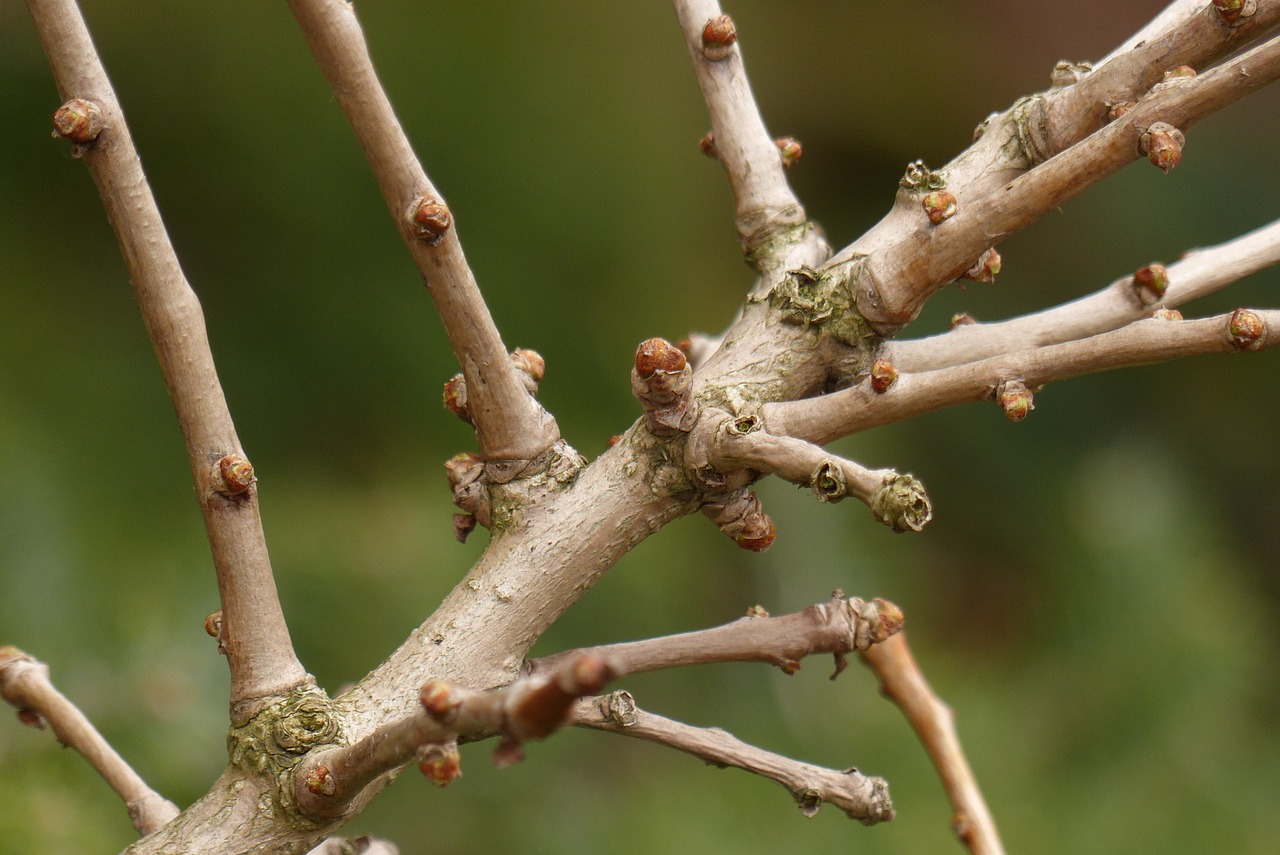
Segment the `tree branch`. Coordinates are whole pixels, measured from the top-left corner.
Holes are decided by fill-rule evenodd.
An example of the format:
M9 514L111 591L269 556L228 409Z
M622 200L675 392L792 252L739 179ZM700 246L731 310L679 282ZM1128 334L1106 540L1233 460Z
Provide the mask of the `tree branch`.
M684 752L715 766L739 768L778 783L791 793L803 813L809 817L815 815L823 803L832 804L863 824L870 825L893 819L894 814L887 783L881 778L864 776L854 768L838 771L800 762L752 746L717 728L704 729L677 722L639 709L628 691L618 691L604 697L583 699L574 706L572 716L573 724L659 743Z
M133 826L144 836L160 828L179 814L178 807L151 789L106 741L79 709L51 684L48 666L14 647L4 646L0 648L0 696L19 710L19 716L25 723L41 728L47 722L61 744L74 750L85 758L124 802Z
M893 388L883 393L875 392L869 379L856 386L818 398L799 401L765 404L760 413L768 430L821 444L874 427L962 403L1000 397L1001 386L1015 380L1028 390L1056 381L1091 373L1194 355L1263 349L1280 343L1280 310L1238 310L1234 313L1196 320L1167 320L1154 318L1133 323L1121 329L1077 341L1023 350L958 366L914 374L901 374Z
M904 620L900 608L884 599L845 598L842 591L835 591L830 600L787 615L771 616L759 609L749 610L746 616L719 627L637 641L571 650L525 662L526 672L539 675L565 667L565 663L584 655L599 656L616 663L619 671L627 674L718 662L765 662L792 673L800 668L800 659L818 653L834 654L838 665L832 679L843 670L843 655L879 643L901 629Z
M883 693L899 707L915 730L938 771L953 807L952 829L974 855L1003 855L1004 850L995 825L961 747L954 725L954 714L932 691L911 654L905 634L899 634L886 642L861 652L864 659L879 676Z
M715 0L675 0L676 11L712 123L711 148L725 170L735 198L736 222L745 252L760 265L765 261L756 255L782 231L800 227L811 233L804 210L786 181L782 154L765 126L745 72L735 25Z
M856 291L859 310L878 329L890 332L913 319L929 296L961 275L981 253L1145 153L1146 142L1160 126L1179 136L1203 118L1280 77L1280 38L1274 38L1197 77L1181 77L1155 89L1109 125L996 190L976 198L956 197L954 215L934 223L920 211L898 240L866 258L825 268L834 274L847 276ZM1172 168L1167 159L1162 168Z
M923 339L885 341L880 353L899 371L918 372L962 364L1020 349L1075 340L1112 330L1150 315L1158 309L1176 307L1221 290L1243 278L1280 261L1280 220L1213 247L1192 250L1167 268L1168 285L1162 295L1153 300L1136 290L1133 274L1122 277L1098 292L1057 307L1002 322L963 324L947 332Z
M73 153L83 158L98 189L123 253L144 319L180 423L212 550L224 618L224 641L230 672L232 718L239 721L251 713L258 699L278 695L308 679L295 654L277 594L261 524L253 469L244 457L213 363L199 301L185 279L144 174L121 109L74 0L27 0L63 99L70 99L55 116L55 128L74 143Z
M530 461L549 448L560 436L554 420L530 394L518 369L514 367L465 258L449 210L417 160L375 72L353 5L343 0L289 0L311 50L354 129L399 230L437 308L466 383L468 416L475 427L483 458L492 461Z

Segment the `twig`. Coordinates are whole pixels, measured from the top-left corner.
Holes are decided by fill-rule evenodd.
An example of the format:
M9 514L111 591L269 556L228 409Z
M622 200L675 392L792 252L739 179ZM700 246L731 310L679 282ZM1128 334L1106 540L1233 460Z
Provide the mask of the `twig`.
M953 807L952 829L974 855L1003 855L1004 850L995 825L961 747L954 723L954 713L932 691L911 654L905 634L899 634L884 644L862 651L863 659L877 672L884 694L900 708L919 737L938 771Z
M124 802L133 826L144 836L162 827L179 814L178 807L151 789L106 741L79 709L51 684L48 666L14 647L0 647L0 696L17 708L24 722L39 727L47 722L61 744L74 750L85 758Z
M914 318L930 295L962 274L980 253L1142 155L1142 146L1154 127L1163 127L1179 136L1198 121L1280 77L1280 38L1274 38L1203 74L1157 88L1111 124L998 189L972 199L961 196L955 201L955 214L936 225L919 211L913 228L903 230L899 239L867 257L847 264L834 262L826 269L834 276L846 275L855 289L860 312L879 330L890 333Z
M411 716L380 728L354 744L317 753L300 764L295 773L295 792L300 810L312 818L329 819L346 815L350 804L376 779L421 756L427 748L449 742L470 741L498 734L502 739L493 757L497 765L509 765L523 758L521 743L531 739L544 739L564 724L576 699L599 691L621 671L609 658L583 653L564 660L550 673L526 676L495 692L480 692L439 680L426 682L419 693L420 707ZM446 784L459 774L455 759L448 779L435 781Z
M799 669L801 658L822 652L836 655L836 675L843 669L843 655L882 642L903 626L903 614L897 606L880 598L870 601L846 597L837 590L830 600L787 615L771 616L758 609L749 611L747 616L719 627L644 640L571 650L525 662L528 673L539 674L562 668L566 662L583 655L601 656L616 663L620 671L627 674L718 662L762 662L775 665L790 673Z
M734 24L715 0L675 0L675 8L712 123L712 149L725 170L735 198L737 228L750 258L777 230L805 225L806 213L787 183L780 149L765 127L746 74Z
M200 305L183 274L146 179L120 107L74 0L27 0L63 99L69 100L55 117L55 126L76 144L72 151L83 158L98 189L126 261L142 313L181 426L212 551L222 603L225 647L231 676L232 717L238 720L251 713L257 699L281 694L308 679L294 652L277 594L261 524L252 467L245 461L212 359Z
M317 62L348 117L399 229L434 301L466 382L469 417L475 427L483 458L493 461L530 461L546 450L560 437L554 420L527 391L519 371L514 367L462 251L450 212L415 156L375 72L353 5L343 0L290 0L290 5Z
M1133 323L1121 329L1077 341L1023 350L950 368L913 374L901 374L896 384L886 393L875 393L869 380L850 388L815 399L766 404L760 410L768 430L823 444L861 431L961 403L999 397L1000 386L1015 379L1028 389L1076 376L1194 355L1263 349L1280 343L1280 310L1238 310L1234 313L1195 320L1166 320L1154 318ZM1253 330L1243 342L1231 331L1239 317L1245 317Z
M750 745L717 728L698 728L640 710L629 692L618 691L604 697L583 699L573 708L572 721L575 725L597 729L659 743L684 752L715 766L739 768L778 783L791 794L804 814L810 817L816 814L823 803L832 804L866 826L893 819L894 815L887 784L882 778L866 776L852 768L840 771L800 762Z
M1019 349L1074 340L1109 331L1150 315L1156 309L1176 307L1220 290L1264 268L1280 262L1280 220L1224 243L1191 251L1167 268L1169 284L1162 297L1148 303L1136 292L1133 275L1124 276L1098 292L1060 306L1003 322L964 324L939 335L922 339L886 341L881 352L899 371L918 372L957 365Z

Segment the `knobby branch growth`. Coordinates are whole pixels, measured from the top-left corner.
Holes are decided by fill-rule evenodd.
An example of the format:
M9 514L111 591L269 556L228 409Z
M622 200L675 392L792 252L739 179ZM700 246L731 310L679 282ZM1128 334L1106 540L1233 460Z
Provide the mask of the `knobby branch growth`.
M643 414L606 453L588 465L534 397L547 367L536 351L505 346L463 253L454 216L420 164L381 87L352 5L342 0L289 0L301 31L360 142L398 230L424 279L461 370L444 388L444 405L475 428L478 452L461 452L446 464L459 540L483 526L490 540L472 570L388 659L337 698L315 685L292 650L258 518L256 474L240 447L214 367L198 301L183 275L146 182L116 97L72 0L27 0L63 98L53 125L90 169L115 229L178 415L211 545L223 608L205 624L231 669L229 765L207 794L182 812L146 787L48 680L48 668L12 647L0 648L0 691L28 723L48 722L60 740L83 754L125 801L142 838L130 852L391 851L386 842L331 838L409 763L442 786L461 774L459 744L496 737L495 763L521 760L524 744L571 724L658 742L719 765L745 769L784 786L808 816L828 802L866 825L894 818L885 780L790 760L712 729L697 728L640 710L626 689L599 696L607 684L633 673L728 661L764 662L792 673L809 654L832 654L838 676L850 652L862 655L918 733L953 801L955 834L974 853L1001 853L999 836L959 745L952 714L925 683L900 631L903 613L890 602L843 596L776 618L757 607L727 626L528 659L536 640L629 549L677 517L700 511L743 549L767 550L777 531L751 486L770 474L807 488L824 504L853 496L896 532L919 531L934 517L931 501L916 477L846 459L823 449L832 440L962 402L992 399L1012 422L1027 417L1044 385L1077 375L1198 354L1254 351L1280 341L1280 310L1250 309L1186 321L1176 309L1280 259L1277 223L1166 266L1154 262L1086 298L1017 319L982 325L962 316L948 333L914 340L897 338L935 292L959 278L990 283L1002 269L997 243L1132 161L1144 158L1166 173L1178 166L1194 124L1280 76L1280 2L1178 2L1098 66L1064 63L1054 70L1052 87L987 118L970 148L941 169L909 164L887 217L835 254L786 181L801 145L769 135L750 87L737 26L714 1L676 0L675 11L712 124L701 148L722 164L735 200L734 218L745 257L757 275L736 321L719 337L696 336L678 346L658 337L639 344L629 382Z

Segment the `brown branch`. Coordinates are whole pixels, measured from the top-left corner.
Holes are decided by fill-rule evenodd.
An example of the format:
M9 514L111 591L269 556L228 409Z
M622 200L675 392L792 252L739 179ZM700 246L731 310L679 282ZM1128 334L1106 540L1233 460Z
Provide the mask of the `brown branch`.
M583 699L573 708L572 721L575 725L615 733L662 744L691 755L715 766L739 768L778 783L791 794L804 814L809 817L815 815L823 803L832 804L866 826L894 819L894 814L887 783L881 778L865 776L853 768L839 771L800 762L750 745L717 728L703 729L678 722L639 709L628 692L618 691L604 697Z
M971 195L955 189L955 214L935 223L920 210L896 209L898 232L860 250L871 254L864 258L851 247L838 255L824 269L832 275L848 277L863 315L881 332L891 333L914 318L930 295L965 272L982 252L1144 154L1153 128L1165 127L1180 135L1203 118L1280 77L1280 38L1274 38L1237 57L1196 77L1181 78L1155 88L1122 116L1100 130L999 188ZM1161 168L1171 168L1171 159L1164 159Z
M468 417L475 427L483 458L492 461L530 461L549 448L560 436L554 420L529 393L518 369L513 366L462 250L450 212L423 170L376 75L353 5L343 0L290 0L290 5L317 62L350 121L401 234L437 308L466 383Z
M905 634L900 634L882 644L861 652L863 658L876 672L881 682L883 693L901 709L920 739L938 771L953 807L952 829L974 855L1003 855L1004 850L995 825L961 747L954 723L954 714L933 692L911 654Z
M1029 389L1076 376L1194 355L1264 349L1280 343L1280 310L1238 310L1234 313L1195 320L1147 319L1091 338L1019 351L950 368L913 374L901 374L893 388L884 393L875 393L870 381L819 398L767 404L760 411L768 430L821 444L861 431L961 403L999 397L1002 384L1016 380Z
M789 673L799 670L802 657L825 652L836 655L836 675L843 669L843 655L879 643L901 629L904 615L896 605L879 598L870 601L846 597L837 590L830 600L787 615L770 616L757 607L739 619L719 627L637 641L571 650L525 662L526 671L533 674L552 673L577 657L588 655L602 657L617 664L619 671L627 674L720 662L762 662L778 666Z
M1158 309L1176 307L1216 292L1264 268L1280 262L1280 220L1224 243L1206 248L1192 250L1167 268L1168 284L1162 296L1150 301L1135 289L1133 275L1124 276L1098 292L1060 306L1003 322L964 324L939 335L922 339L886 341L881 352L898 371L919 372L962 364L1016 350L1080 339L1118 328L1148 316Z
M74 0L27 0L63 99L69 99L55 118L55 127L75 143L72 151L83 158L98 189L120 246L181 427L212 551L222 603L225 647L231 676L232 718L239 720L251 713L257 699L278 695L308 679L295 654L277 594L261 524L252 467L244 457L213 362L199 301L185 279L144 174L121 109Z
M499 734L501 741L494 755L494 763L507 766L523 758L521 743L531 739L543 739L565 724L575 700L598 691L621 672L617 664L601 656L581 653L562 661L552 672L524 677L495 692L480 692L440 680L429 681L420 689L420 707L407 718L384 726L351 745L323 751L309 757L295 769L295 792L300 811L316 819L333 819L344 815L370 784L443 743L475 740ZM455 759L450 777L437 783L446 783L458 774Z
M61 744L81 754L125 803L131 821L140 834L145 836L165 825L180 813L176 806L151 789L106 741L79 709L51 684L48 666L13 647L0 647L0 696L18 709L20 718L26 723L41 728L47 722Z

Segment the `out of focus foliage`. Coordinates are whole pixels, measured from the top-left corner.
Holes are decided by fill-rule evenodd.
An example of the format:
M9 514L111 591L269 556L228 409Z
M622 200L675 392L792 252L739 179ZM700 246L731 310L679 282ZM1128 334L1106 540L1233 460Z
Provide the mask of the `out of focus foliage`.
M823 507L783 483L761 487L780 536L764 556L743 553L700 518L681 520L627 557L539 644L539 652L723 623L757 602L778 613L824 599L833 587L902 604L919 659L949 702L1012 852L1272 852L1280 833L1280 644L1276 353L1197 360L1064 383L1043 392L1033 418L1013 426L988 404L944 412L843 442L842 451L869 464L915 472L931 487L938 518L922 535L896 537L855 506ZM437 402L456 365L354 141L282 4L93 1L86 10L187 272L203 302L222 379L244 443L259 472L265 522L286 611L304 664L332 691L376 664L465 572L485 542L453 543L442 461L474 440ZM56 680L152 784L182 805L202 793L224 763L226 669L201 627L218 600L178 432L106 220L86 172L47 131L58 96L29 20L14 3L0 5L0 639L50 662ZM747 287L721 170L696 152L707 121L670 8L661 4L479 4L358 3L382 77L426 166L453 206L464 244L508 345L538 348L549 363L542 398L574 445L591 457L639 414L626 380L636 341L724 327ZM857 666L833 684L817 659L792 678L758 667L718 667L625 680L642 705L815 762L888 776L900 819L866 830L829 809L807 822L774 785L635 742L573 731L531 748L527 763L496 772L482 744L464 750L465 777L443 793L407 774L353 826L398 841L403 852L533 852L954 851L942 790L908 728ZM805 142L794 186L839 246L886 210L905 162L945 163L987 113L1045 85L1055 60L1101 57L1157 7L1087 2L1029 13L1016 3L837 4L730 2L768 125ZM988 320L1060 302L1153 261L1254 228L1280 214L1280 177L1267 153L1280 133L1279 92L1243 103L1193 130L1182 165L1167 177L1141 162L1006 244L999 283L943 292L911 333L936 332L959 309ZM0 727L0 850L60 853L115 851L134 837L122 808L80 759L11 719ZM1275 303L1272 272L1188 312Z

